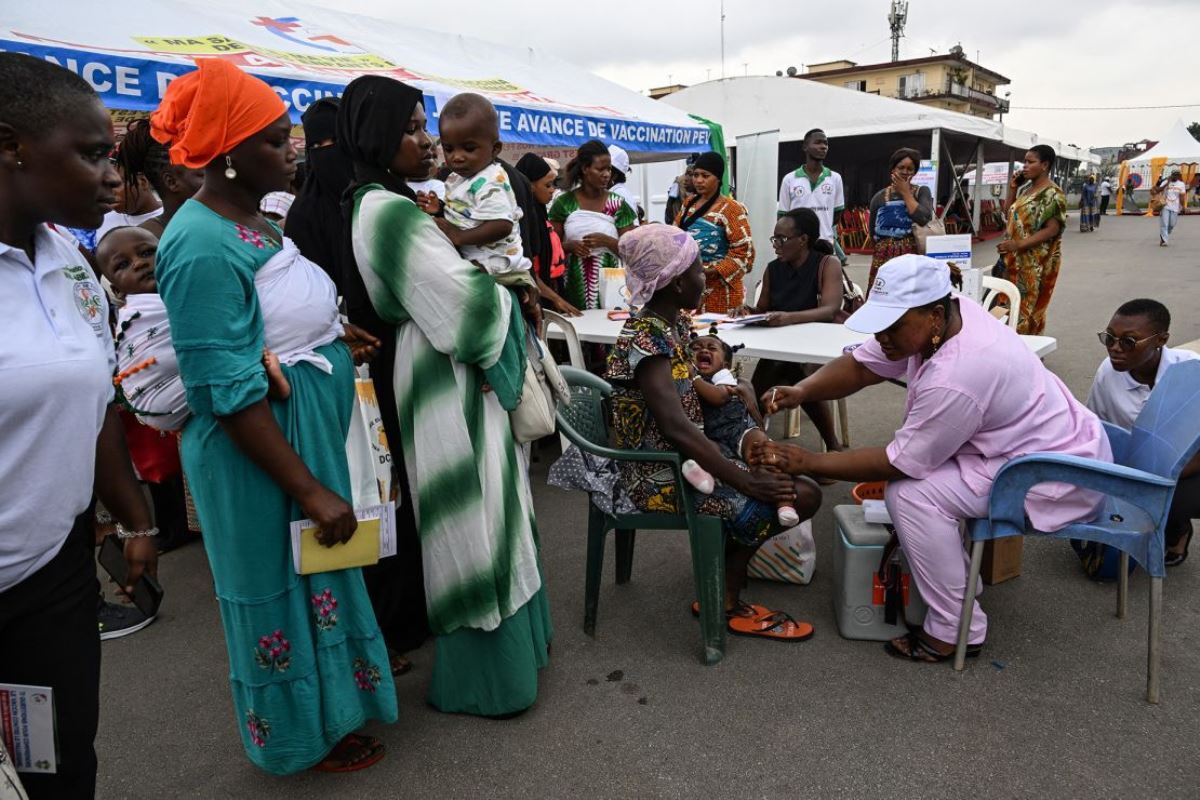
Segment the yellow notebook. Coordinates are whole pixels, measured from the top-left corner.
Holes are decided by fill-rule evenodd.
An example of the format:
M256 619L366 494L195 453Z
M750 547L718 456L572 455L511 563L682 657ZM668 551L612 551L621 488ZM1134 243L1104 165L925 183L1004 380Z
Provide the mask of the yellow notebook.
M306 575L358 567L377 563L381 557L394 554L395 550L392 528L392 509L390 505L355 510L358 521L357 529L348 542L336 544L331 547L324 546L315 538L319 528L308 519L292 523L292 536L294 567L297 574Z

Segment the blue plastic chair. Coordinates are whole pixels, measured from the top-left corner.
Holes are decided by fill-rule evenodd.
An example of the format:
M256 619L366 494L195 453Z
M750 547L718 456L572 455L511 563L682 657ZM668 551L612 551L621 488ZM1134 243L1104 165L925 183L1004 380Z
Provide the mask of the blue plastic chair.
M726 641L724 614L725 540L721 518L695 513L695 499L691 486L683 479L681 471L682 458L678 453L619 450L610 447L607 416L603 403L611 395L612 387L602 379L584 370L563 366L559 368L571 391L571 403L557 406L557 420L560 433L585 452L616 461L637 461L661 463L672 471L684 511L678 514L656 513L608 514L589 501L584 632L594 637L607 532L616 531L616 584L627 584L631 577L635 535L638 530L688 530L696 592L700 605L700 621L704 663L714 665L723 658Z
M1025 499L1030 488L1043 482L1060 481L1107 494L1105 504L1094 520L1073 524L1045 536L1098 542L1121 550L1117 617L1125 618L1129 559L1131 555L1148 573L1150 580L1147 687L1147 701L1157 704L1159 693L1162 581L1164 576L1165 524L1180 472L1200 448L1200 359L1173 365L1157 385L1131 431L1105 423L1114 458L1114 464L1060 454L1033 454L1014 459L999 470L991 492L988 519L971 520L972 558L960 622L954 668L963 671L968 637L985 540L1026 534Z

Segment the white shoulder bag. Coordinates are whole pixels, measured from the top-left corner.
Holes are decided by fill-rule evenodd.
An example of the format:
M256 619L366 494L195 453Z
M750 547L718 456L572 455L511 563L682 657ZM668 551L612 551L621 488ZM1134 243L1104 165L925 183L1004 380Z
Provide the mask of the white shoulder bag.
M517 408L510 412L510 424L515 442L522 444L531 442L554 433L556 429L556 399L568 400L570 395L569 388L552 358L546 345L541 339L531 333L527 338L527 357L521 398Z

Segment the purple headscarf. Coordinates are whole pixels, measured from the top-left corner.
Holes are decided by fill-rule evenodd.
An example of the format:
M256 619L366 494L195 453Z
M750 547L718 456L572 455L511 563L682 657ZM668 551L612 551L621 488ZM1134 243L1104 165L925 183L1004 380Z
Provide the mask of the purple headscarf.
M630 294L630 303L635 306L643 306L660 289L687 270L699 257L698 245L689 234L673 226L658 224L648 224L636 228L619 238L619 255L626 272L626 284Z

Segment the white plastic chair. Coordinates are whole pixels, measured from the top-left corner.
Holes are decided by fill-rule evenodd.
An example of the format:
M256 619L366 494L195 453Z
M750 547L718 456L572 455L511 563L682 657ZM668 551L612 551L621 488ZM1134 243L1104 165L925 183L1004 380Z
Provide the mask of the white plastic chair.
M1008 312L1003 320L1014 332L1018 327L1020 303L1020 292L1016 285L1007 280L984 275L982 279L983 296L981 300L981 304L985 310L991 311L993 306L1005 299L1008 305Z
M561 331L567 346L569 366L585 371L585 362L579 337L574 327L564 315L543 308L542 312L543 324L543 338L548 339L548 328L552 325L557 326ZM565 435L560 434L560 440L563 452L570 446L570 442Z
M578 369L585 369L584 358L580 341L575 329L567 317L553 311L542 309L544 337L549 338L544 331L554 324L562 331L568 350L569 365Z

